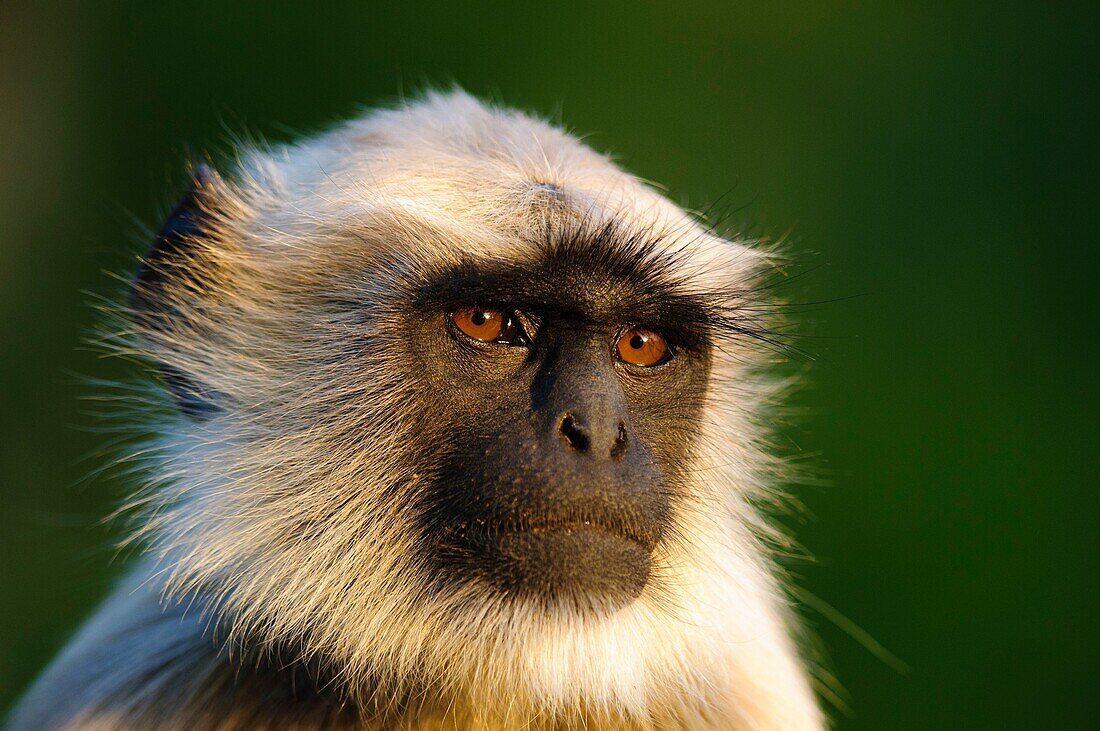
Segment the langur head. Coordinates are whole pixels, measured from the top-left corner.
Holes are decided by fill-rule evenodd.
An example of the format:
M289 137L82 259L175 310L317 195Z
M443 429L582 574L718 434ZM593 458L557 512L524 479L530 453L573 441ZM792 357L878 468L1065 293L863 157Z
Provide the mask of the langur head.
M714 714L747 718L766 700L812 705L792 642L785 601L766 549L774 537L757 510L778 479L764 424L778 389L768 374L770 310L758 284L770 269L767 255L742 241L725 239L596 152L551 125L450 92L368 115L306 141L271 149L240 149L233 169L196 168L190 189L158 235L132 284L128 310L131 333L119 346L151 363L166 405L152 417L148 486L137 501L140 530L170 601L191 602L228 648L312 667L319 683L366 707L442 699L505 725L514 719L586 717L642 726Z

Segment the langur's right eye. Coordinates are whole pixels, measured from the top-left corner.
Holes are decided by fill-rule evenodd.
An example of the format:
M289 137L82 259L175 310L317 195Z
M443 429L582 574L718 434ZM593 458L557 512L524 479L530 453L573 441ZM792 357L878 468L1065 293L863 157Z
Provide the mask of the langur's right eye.
M449 316L453 324L461 333L479 342L518 345L526 345L526 339L514 313L498 309L479 307L466 307L453 311Z
M665 338L659 333L654 330L642 327L637 327L623 333L619 338L616 347L618 356L623 362L642 367L653 367L667 362L672 356L673 352Z

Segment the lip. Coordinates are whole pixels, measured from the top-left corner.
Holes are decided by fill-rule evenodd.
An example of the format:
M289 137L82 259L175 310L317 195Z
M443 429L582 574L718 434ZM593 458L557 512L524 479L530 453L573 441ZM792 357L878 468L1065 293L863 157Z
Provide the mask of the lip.
M600 535L632 542L637 544L649 552L653 551L658 539L625 523L579 519L556 520L533 518L525 518L520 520L495 522L477 521L472 525L461 525L456 532L461 540L474 546L488 547L507 539L523 536L538 536L555 537Z

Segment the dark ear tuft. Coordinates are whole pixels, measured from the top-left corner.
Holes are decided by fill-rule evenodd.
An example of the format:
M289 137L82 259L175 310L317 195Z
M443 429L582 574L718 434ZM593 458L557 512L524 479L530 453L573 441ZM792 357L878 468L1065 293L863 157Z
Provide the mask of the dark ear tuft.
M210 271L200 261L207 247L214 218L218 214L224 183L214 169L200 164L193 170L190 188L170 214L155 238L153 245L143 258L130 288L129 303L134 322L148 331L170 332L181 324L182 314L174 303L183 291L202 292L201 273ZM192 418L202 419L219 410L219 395L171 364L162 362L157 364L165 384L173 394L181 411Z
M161 330L171 330L172 308L165 303L164 290L175 279L178 284L193 280L197 250L208 233L211 217L217 209L217 191L224 185L218 175L212 168L200 164L193 170L191 185L184 197L172 211L156 236L152 247L143 258L130 289L129 303L134 315L144 325Z

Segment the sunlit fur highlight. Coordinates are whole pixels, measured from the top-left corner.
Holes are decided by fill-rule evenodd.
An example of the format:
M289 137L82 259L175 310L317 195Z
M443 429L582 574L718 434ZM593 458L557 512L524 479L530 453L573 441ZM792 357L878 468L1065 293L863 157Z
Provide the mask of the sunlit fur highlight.
M203 177L201 197L208 218L187 278L164 291L174 314L171 328L151 328L132 318L106 338L115 352L176 369L215 393L224 408L205 420L188 419L169 408L148 408L141 426L157 436L126 455L145 483L124 510L137 516L134 543L146 549L134 572L36 685L12 718L12 728L70 727L371 728L813 729L824 725L794 640L797 632L772 552L785 538L769 526L760 507L774 503L784 468L769 450L767 424L782 387L767 371L774 354L770 303L758 286L772 271L766 254L744 243L719 238L678 207L566 133L545 123L451 91L369 114L306 141L268 149L242 148L232 175ZM431 439L422 416L431 399L415 389L396 309L429 276L469 261L514 263L531 260L550 234L565 238L611 226L620 245L654 262L667 285L711 303L715 359L688 494L654 560L653 578L633 604L595 617L502 599L475 583L448 594L433 593L408 510L440 455L409 448ZM254 667L306 667L327 699L303 710L255 690Z

